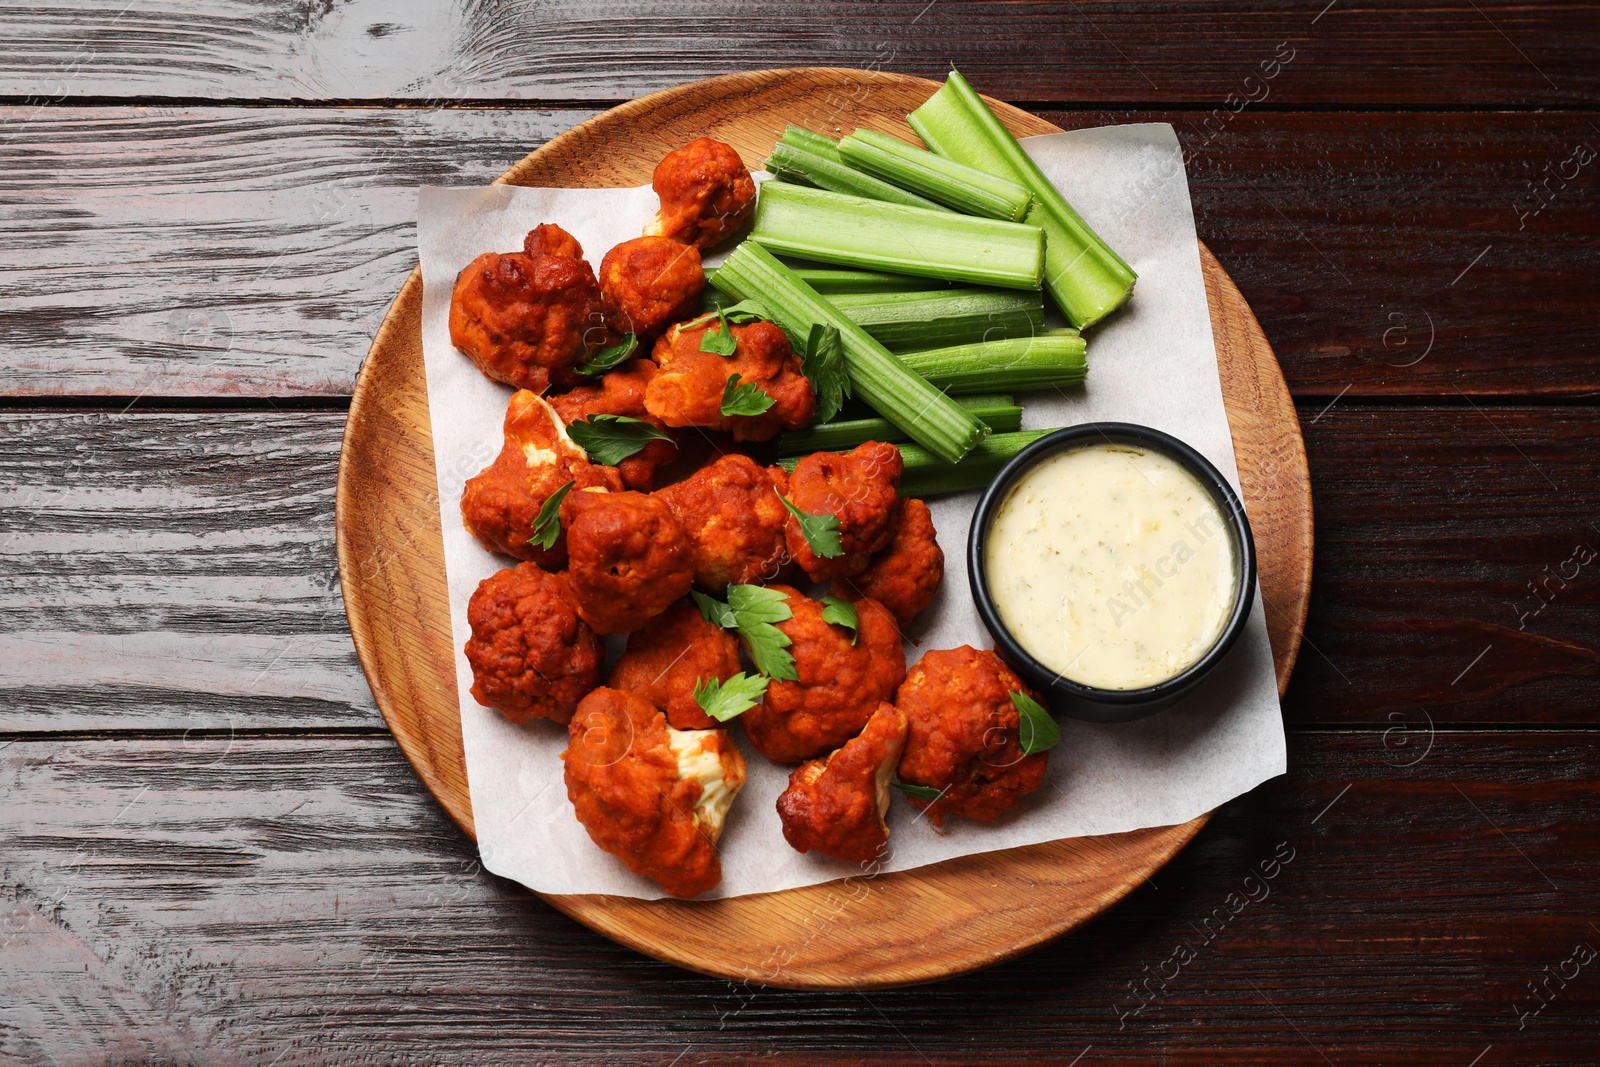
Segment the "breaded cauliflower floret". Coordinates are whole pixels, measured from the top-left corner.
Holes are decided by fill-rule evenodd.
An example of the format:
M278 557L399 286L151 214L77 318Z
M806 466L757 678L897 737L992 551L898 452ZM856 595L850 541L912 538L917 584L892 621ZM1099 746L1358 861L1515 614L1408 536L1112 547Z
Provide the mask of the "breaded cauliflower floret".
M633 359L607 373L597 381L548 398L550 405L566 425L600 414L625 416L649 423L670 435L670 431L665 424L647 413L644 403L645 391L659 370L649 359ZM653 488L656 470L670 464L678 457L678 447L675 440L652 439L638 452L615 465L623 485L630 489L646 492Z
M524 237L523 251L527 256L552 255L559 255L577 259L583 259L583 250L577 240L560 226L552 223L545 223L537 226Z
M678 731L668 726L663 714L640 697L611 688L598 688L583 699L569 726L569 746L563 754L566 789L578 817L596 846L618 857L634 872L654 880L671 895L687 898L706 892L721 882L721 867L716 848L728 811L745 780L744 760L724 730Z
M630 633L639 629L677 600L688 595L694 574L690 545L666 504L655 496L634 492L608 493L570 492L563 502L560 513L567 540L570 588L580 616L600 633Z
M613 668L605 684L641 697L663 711L672 727L685 730L711 729L718 725L700 706L695 697L696 686L706 680L724 681L741 671L737 642L731 633L707 621L690 599L680 600L628 638L626 650Z
M714 319L691 328L672 326L656 342L651 356L661 369L646 391L646 406L650 413L673 427L698 427L729 432L737 441L766 441L783 429L798 430L810 422L816 411L815 393L782 329L770 322L759 320L730 326L736 348L730 357L701 349L706 333L721 330L720 321ZM756 388L772 400L771 406L757 415L723 415L721 411L727 382L736 374L740 384Z
M784 593L793 617L775 625L791 642L788 649L794 660L798 680L772 680L760 702L739 717L754 748L775 763L796 763L832 752L860 732L881 702L889 700L905 675L904 656L898 628L888 610L868 599L853 604L858 618L857 632L822 619L823 605L786 586L771 584L768 588Z
M834 592L849 599L871 597L889 609L903 628L931 604L943 576L944 554L937 542L935 529L928 506L921 499L902 499L890 544L873 557L867 569L855 576L834 579Z
M780 498L782 468L765 469L744 455L733 453L724 455L681 482L665 487L654 495L666 502L690 541L693 553L695 582L705 590L721 595L729 584L760 584L776 578L787 559L785 527L789 517Z
M595 632L579 618L570 598L565 575L548 573L532 563L502 570L481 582L468 603L468 619L472 632L464 650L473 673L472 696L515 723L543 717L563 724L569 721L580 699L600 682L603 648Z
M635 333L642 345L649 346L668 325L692 316L705 283L700 254L695 247L669 238L646 236L623 242L607 252L601 263L599 278L601 288L616 314L613 323L619 331Z
M951 815L986 821L996 819L1014 809L1024 796L1040 788L1046 771L1047 751L1023 756L1019 741L1019 714L1010 697L1016 691L1040 699L995 653L962 646L954 649L930 651L909 671L894 701L909 721L909 735L898 769L900 781L941 790L943 795L931 802L909 797L911 804L930 813L938 825Z
M465 483L460 505L466 528L488 549L555 569L566 561L566 540L562 534L548 550L532 542L538 513L551 494L571 480L574 492L599 489L621 491L623 483L617 469L589 463L585 453L570 440L551 406L533 391L521 390L512 396L505 416L503 449L493 463Z
M818 452L800 459L789 476L788 500L800 511L836 516L841 555L820 558L805 540L799 522L791 517L785 530L789 551L813 582L859 574L869 566L872 556L890 544L894 534L894 523L900 506L896 487L903 469L902 455L894 445L869 440L848 453Z
M577 382L576 366L591 353L615 339L607 323L602 292L589 263L565 251L581 251L570 235L551 225L531 232L524 245L541 251L481 254L459 273L453 291L449 315L450 340L490 378L536 392Z
M735 149L726 144L703 136L666 155L654 169L652 185L660 200L660 208L644 235L665 237L701 248L710 248L738 231L753 212L756 204L756 185Z
M810 760L791 774L788 787L778 799L777 806L786 840L799 852L814 851L844 861L867 863L879 857L887 846L889 833L885 820L890 800L890 784L907 735L907 718L892 703L882 702L860 734L822 760Z

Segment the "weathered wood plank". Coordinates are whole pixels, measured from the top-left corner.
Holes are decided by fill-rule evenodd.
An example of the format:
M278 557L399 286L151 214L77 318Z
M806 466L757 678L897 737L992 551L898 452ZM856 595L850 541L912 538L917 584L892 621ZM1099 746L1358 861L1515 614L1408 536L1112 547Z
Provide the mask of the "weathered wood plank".
M346 395L388 302L414 262L415 187L485 182L586 112L269 109L140 110L50 109L15 127L15 163L0 179L0 278L12 296L0 316L0 391L14 395ZM1200 232L1234 274L1280 354L1291 388L1300 395L1594 394L1600 391L1600 312L1593 298L1600 215L1590 210L1600 165L1568 162L1579 145L1600 153L1594 114L1419 114L1371 115L1244 113L1228 122L1192 112L1100 112L1046 112L1064 127L1153 119L1174 122L1188 151Z
M418 3L299 4L98 0L83 5L26 5L9 12L0 36L0 94L45 99L121 96L238 99L617 99L704 77L757 67L810 66L862 67L937 77L953 62L986 91L1022 100L1196 103L1219 107L1263 93L1259 76L1283 46L1295 53L1293 75L1271 84L1272 98L1294 104L1549 104L1591 101L1600 82L1591 56L1598 11L1593 3L1510 3L1498 0L1353 5L1251 0L1176 7L1147 0L993 3L910 0L800 5L742 4L737 13L703 0L658 10L619 0L517 4L509 0L453 6Z
M9 729L194 728L381 724L346 630L333 547L334 494L342 413L125 415L100 413L7 414L0 428L0 685L0 724Z
M388 740L340 738L66 742L21 740L0 751L4 951L0 951L1 1045L14 1063L77 1062L99 1055L122 1062L279 1063L471 1062L729 1064L776 1052L797 1062L980 1063L1069 1062L1089 1045L1099 1061L1198 1064L1370 1063L1467 1064L1492 1044L1486 1063L1591 1063L1600 992L1592 962L1550 986L1543 1011L1527 987L1557 972L1579 943L1597 946L1599 762L1591 733L1440 733L1425 758L1409 765L1373 731L1293 734L1288 776L1224 806L1198 840L1152 882L1088 927L998 969L916 990L850 994L772 992L715 982L651 962L582 929L516 886L479 873L471 845L444 819Z
M333 496L343 415L337 412L132 413L10 412L0 419L0 664L0 730L204 729L377 725L379 721L350 643L338 591L333 542ZM1600 715L1600 555L1584 564L1580 544L1600 553L1599 410L1585 407L1392 409L1351 407L1345 400L1320 414L1321 403L1303 407L1318 530L1314 595L1307 638L1285 707L1291 723L1596 723Z
M0 317L0 391L49 395L348 395L384 311L415 263L416 188L422 184L484 185L549 137L588 116L586 112L316 110L184 111L116 108L50 111L15 126L6 173L0 177L0 280L10 295Z
M1447 409L1302 410L1316 515L1316 560L1307 637L1285 705L1292 722L1507 722L1595 722L1600 702L1600 449L1600 408L1483 408L1470 403Z

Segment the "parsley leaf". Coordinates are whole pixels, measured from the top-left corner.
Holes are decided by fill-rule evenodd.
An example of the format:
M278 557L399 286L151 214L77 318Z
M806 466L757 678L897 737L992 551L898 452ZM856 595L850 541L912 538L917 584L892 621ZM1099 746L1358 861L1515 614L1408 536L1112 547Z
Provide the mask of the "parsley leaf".
M843 552L838 532L839 522L837 516L829 514L814 514L802 511L786 498L780 495L780 499L793 517L797 520L806 543L817 556L823 558L836 558Z
M719 306L715 313L718 322L703 334L699 348L700 351L730 357L736 353L737 341L732 332L731 326L723 309Z
M721 322L737 325L762 320L770 321L772 317L761 304L753 300L745 300L724 308L719 304L716 309L679 326L680 330L693 329L715 318Z
M736 617L728 605L692 588L691 595L705 620L722 629L734 628L737 624Z
M697 679L694 694L695 701L707 715L720 722L727 722L759 703L765 692L770 679L759 674L751 676L741 672L730 677L724 682L713 677Z
M893 787L912 797L930 802L939 799L945 791L922 785L894 782Z
M1024 757L1053 748L1061 739L1059 727L1045 709L1024 692L1014 690L1009 696L1019 713L1019 746Z
M559 514L561 503L574 486L575 482L569 480L550 495L542 505L535 520L533 535L528 538L528 542L546 550L553 548L561 533Z
M829 595L821 598L821 602L824 606L821 616L824 621L849 628L852 633L852 646L856 645L859 638L859 619L854 606L848 601L836 596Z
M632 356L639 346L637 334L629 332L618 343L601 349L587 361L576 368L578 374L590 376L602 374L616 367Z
M793 613L788 604L788 596L781 591L757 585L737 584L728 586L728 606L739 618L739 625L750 623L774 623L793 619Z
M851 390L846 368L841 338L837 327L822 323L813 323L802 349L802 372L811 383L817 402L817 421L823 423L831 421L838 413Z
M673 440L670 436L645 421L631 417L608 414L595 414L566 426L571 439L586 451L592 463L613 466L643 449L653 440Z
M773 397L754 385L740 382L740 374L733 374L726 381L719 413L724 416L753 416L762 414L772 407L775 401Z
M792 640L773 624L793 618L786 595L779 591L753 585L731 585L728 591L728 606L735 619L735 627L758 670L772 679L798 681L798 675L792 654L788 650Z

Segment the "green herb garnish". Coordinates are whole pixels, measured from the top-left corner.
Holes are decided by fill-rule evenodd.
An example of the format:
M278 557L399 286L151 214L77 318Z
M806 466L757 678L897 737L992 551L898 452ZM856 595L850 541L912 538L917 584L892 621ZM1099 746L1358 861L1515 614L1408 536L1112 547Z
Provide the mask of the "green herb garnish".
M836 596L829 595L821 598L821 602L824 606L821 615L824 621L849 628L852 633L851 646L856 645L859 638L859 621L857 612L853 605L848 601Z
M680 330L693 329L716 318L722 324L740 325L756 321L771 321L771 316L761 304L754 300L744 300L726 307L718 305L716 309L680 326Z
M829 422L837 415L850 391L850 383L845 367L844 352L840 332L835 326L813 321L802 350L802 372L811 383L817 404L816 420L822 423Z
M1019 713L1019 746L1023 755L1027 756L1050 749L1060 741L1061 737L1058 725L1045 709L1023 691L1012 691L1009 697Z
M587 361L577 368L577 373L588 376L602 374L616 367L633 355L639 344L636 333L629 332L618 343L601 349Z
M733 374L726 381L720 408L721 416L753 416L762 414L772 407L775 399L755 385L740 382L740 374Z
M719 306L713 314L718 322L706 330L702 337L699 350L725 357L732 357L737 351L737 341L732 332L731 325L724 310Z
M813 514L801 510L786 498L780 495L780 499L788 511L797 521L806 543L819 558L834 558L840 556L843 551L838 531L839 521L835 514Z
M533 535L528 538L528 542L546 550L553 548L561 533L559 514L561 503L576 483L569 480L550 495L542 505L535 520Z
M712 597L697 590L691 590L691 594L704 619L708 622L722 629L730 629L737 627L737 619L728 605Z
M673 440L670 436L649 423L632 417L608 414L596 414L570 424L567 428L568 435L587 453L591 461L598 464L613 466L642 450L653 440Z
M891 786L912 797L931 802L940 798L945 791L921 785L893 782Z
M786 594L760 586L744 584L729 586L726 606L698 593L695 598L708 620L736 630L759 671L770 678L795 681L799 679L792 655L788 650L792 640L773 624L793 618ZM732 626L719 622L713 615L721 615L731 620Z
M694 691L694 697L697 703L707 715L720 722L727 722L759 703L765 693L769 679L762 675L750 675L740 672L723 681L713 678L698 679Z

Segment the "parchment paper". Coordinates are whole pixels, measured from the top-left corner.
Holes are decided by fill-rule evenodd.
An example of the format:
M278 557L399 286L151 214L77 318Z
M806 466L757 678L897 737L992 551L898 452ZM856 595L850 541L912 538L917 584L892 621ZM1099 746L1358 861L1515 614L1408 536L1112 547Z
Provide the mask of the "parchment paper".
M556 221L579 239L592 264L614 245L638 234L657 206L651 189L536 189L495 186L477 189L422 189L419 196L419 244L424 283L423 337L467 769L482 861L489 870L542 892L660 897L660 889L593 845L573 814L561 776L566 730L547 721L514 726L470 697L471 672L461 648L467 639L466 604L480 580L509 563L481 548L462 526L458 504L464 482L498 454L509 389L486 379L449 341L448 302L457 272L481 252L519 250L525 232L540 222ZM1077 209L1139 273L1133 300L1090 335L1088 385L1063 393L1031 394L1024 401L1026 428L1046 428L1096 420L1130 421L1166 430L1203 452L1237 488L1237 472L1222 398L1182 155L1169 124L1138 124L1027 138L1022 143ZM1062 718L1063 742L1050 752L1047 783L1010 816L992 825L954 819L943 834L899 799L891 806L891 850L879 869L900 871L957 856L1058 839L1182 823L1285 771L1285 748L1270 650L1258 590L1247 629L1226 662L1185 702L1144 721L1096 726ZM725 880L712 895L734 896L811 884L863 873L854 865L792 851L782 837L774 804L791 768L777 768L745 746L750 776L730 815L720 846ZM976 493L931 502L947 570L937 601L908 634L908 665L927 649L993 645L972 604L965 568L965 545Z

